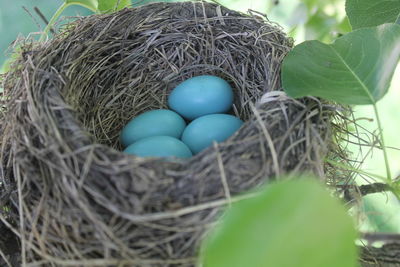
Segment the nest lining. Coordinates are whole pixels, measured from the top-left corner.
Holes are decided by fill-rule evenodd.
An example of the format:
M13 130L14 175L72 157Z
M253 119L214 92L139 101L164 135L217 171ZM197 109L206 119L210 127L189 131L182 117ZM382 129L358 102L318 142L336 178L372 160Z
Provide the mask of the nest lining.
M312 97L299 101L288 98L280 89L280 64L292 45L292 40L286 37L278 26L255 14L241 14L214 3L198 2L156 3L133 9L126 9L110 15L95 15L82 18L71 24L52 40L45 43L24 45L23 54L12 71L5 78L6 111L2 114L4 122L1 126L1 194L17 187L8 200L11 207L10 221L23 227L13 229L19 234L22 247L22 261L30 264L85 266L194 266L200 243L206 232L219 216L223 206L236 196L260 185L280 174L296 171L312 171L324 178L324 169L321 160L328 152L331 138L331 120L335 111ZM119 131L132 117L151 109L167 108L167 96L174 87L185 79L202 74L216 75L228 81L234 89L235 101L232 112L246 122L243 127L227 141L209 148L188 160L173 162L123 155L118 139Z

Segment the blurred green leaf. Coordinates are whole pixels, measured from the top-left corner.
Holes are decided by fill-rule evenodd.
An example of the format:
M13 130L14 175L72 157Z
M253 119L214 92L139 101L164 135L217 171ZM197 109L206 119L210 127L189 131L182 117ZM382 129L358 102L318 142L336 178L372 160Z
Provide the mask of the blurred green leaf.
M324 0L302 0L302 2L306 4L307 7L310 11L316 8L323 8L329 5L335 4L342 1L343 0L328 0L330 1Z
M337 23L337 22L336 18L332 16L328 16L326 13L321 10L320 10L310 17L305 26L306 26L305 29L306 39L309 40L315 39L321 41L331 41L332 39L330 33Z
M291 27L292 27L306 23L308 16L309 15L306 7L303 3L299 3L296 7L288 20L286 24Z
M98 8L98 0L65 0L65 3L68 5L80 5L85 7L93 11L94 12L96 12Z
M352 31L351 25L347 16L337 25L337 29L340 34L344 34L348 33Z
M282 82L286 93L292 97L301 97L309 95L316 96L346 104L374 104L385 95L389 87L395 69L400 57L400 25L394 24L386 24L377 27L360 29L343 36L330 45L315 41L307 41L295 47L285 58L282 67Z
M346 0L346 12L350 20L350 22L354 30L355 29L365 27L377 26L386 23L393 23L400 19L400 0L362 0L364 1L356 0Z
M298 179L300 180L285 181L267 186L260 194L253 198L244 200L233 204L217 227L206 240L204 244L202 258L204 267L242 267L246 266L257 267L339 267L355 267L357 260L357 250L355 244L355 240L357 236L352 220L341 203L332 197L328 191L314 179Z
M302 0L302 2L306 5L309 10L313 9L313 8L317 7L317 3L318 5L320 1L318 0Z
M131 5L131 0L98 0L98 9L100 12L104 12L115 11L122 9Z

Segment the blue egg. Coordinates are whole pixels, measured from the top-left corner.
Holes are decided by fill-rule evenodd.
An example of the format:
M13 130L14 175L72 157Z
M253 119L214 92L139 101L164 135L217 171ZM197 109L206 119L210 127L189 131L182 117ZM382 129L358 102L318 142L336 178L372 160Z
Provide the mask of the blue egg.
M170 110L161 109L159 110L155 110L149 111L139 115L128 122L121 132L120 138L121 144L125 147L141 139L152 136L169 136L174 137L179 139L181 136L186 126L184 119L176 113Z
M243 123L240 119L234 116L225 114L212 114L200 117L191 122L186 128L182 135L182 141L189 147L193 154L196 154L213 144L213 141L222 142L226 140L236 132L240 128Z
M186 80L178 85L171 93L168 99L168 103L170 108L178 113L185 118L191 120L207 114L222 113L226 112L231 108L233 101L233 92L231 87L228 82L218 77L209 75L204 75L202 76L197 76Z
M185 143L173 137L167 136L152 136L140 140L128 146L124 151L125 153L142 157L167 157L188 158L192 156L192 153Z

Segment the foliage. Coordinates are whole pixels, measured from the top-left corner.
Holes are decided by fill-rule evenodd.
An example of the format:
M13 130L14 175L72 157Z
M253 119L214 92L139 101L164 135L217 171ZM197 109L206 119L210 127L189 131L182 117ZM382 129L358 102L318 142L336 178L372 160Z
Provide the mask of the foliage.
M397 22L400 23L400 0L364 0L362 1L358 0L347 0L346 5L346 11L351 23L353 29L365 27L376 26L386 23L393 23Z
M351 267L355 266L357 259L357 253L355 241L357 235L352 220L341 203L332 197L329 192L313 179L300 177L300 179L282 182L266 186L256 197L244 200L233 204L206 242L203 260L204 267L241 267L246 266L261 267L290 266L303 267Z
M98 5L98 11L102 12L106 12L119 10L131 5L131 0L117 0L109 1L99 0Z
M340 25L336 18L332 16L327 15L326 13L322 11L315 13L308 17L308 20L305 25L305 38L306 40L315 39L322 40L326 40L327 36L329 36L332 30L336 25Z
M395 69L400 57L400 25L390 23L370 28L357 30L338 39L330 46L317 41L305 42L294 48L283 61L282 81L284 89L290 96L297 97L309 95L318 96L344 104L373 104L385 161L387 176L387 183L391 185L395 194L400 197L399 184L392 182L390 168L378 110L376 103L387 92ZM363 16L355 12L351 21L358 20ZM389 12L392 6L387 5L379 10ZM347 11L354 4L352 0L347 0ZM360 2L356 3L361 6Z
M400 26L395 24L387 24L376 27L357 30L345 35L337 40L332 44L327 44L314 40L305 42L295 47L285 59L282 68L282 78L283 86L288 94L293 97L302 97L308 95L312 95L346 104L374 104L386 94L400 55Z
M292 17L297 15L305 17L297 23L292 24L293 35L296 39L307 40L317 39L321 41L330 42L339 36L348 33L351 29L342 9L342 4L343 0L332 0L328 1L316 0L301 0L291 15L290 21L295 21ZM301 35L304 35L302 39Z

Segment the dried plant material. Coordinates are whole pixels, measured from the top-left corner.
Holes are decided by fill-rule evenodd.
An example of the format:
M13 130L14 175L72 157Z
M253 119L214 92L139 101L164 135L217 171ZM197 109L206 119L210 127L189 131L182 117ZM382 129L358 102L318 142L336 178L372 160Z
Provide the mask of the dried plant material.
M243 14L212 3L200 2L156 3L133 9L126 9L110 15L95 15L79 19L67 27L52 40L45 43L28 43L23 46L23 55L4 78L5 110L2 114L0 168L1 195L12 190L9 200L11 210L8 219L20 237L23 262L51 266L194 266L200 242L207 230L215 222L224 206L241 194L262 184L280 174L296 171L311 171L324 178L324 164L322 160L330 148L332 137L332 118L337 110L313 98L295 100L285 96L280 86L280 66L283 58L292 46L292 40L286 37L279 27L258 14ZM186 79L203 74L216 75L228 81L234 89L235 101L232 113L245 121L241 129L227 141L210 147L187 161L167 162L157 159L145 159L122 154L118 138L120 130L133 117L147 110L167 108L167 96L175 86Z

